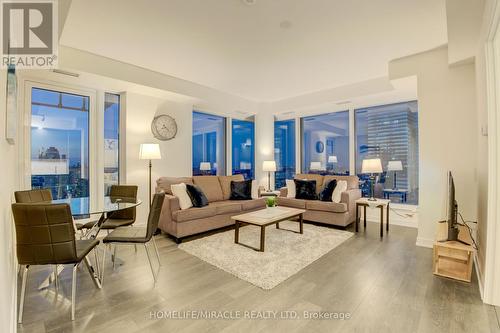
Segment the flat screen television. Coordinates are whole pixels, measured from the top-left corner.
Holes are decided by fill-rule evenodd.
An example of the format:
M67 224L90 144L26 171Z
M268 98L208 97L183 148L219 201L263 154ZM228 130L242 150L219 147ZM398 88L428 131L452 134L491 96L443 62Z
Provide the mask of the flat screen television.
M448 230L448 234L447 241L458 241L458 236L459 232L458 223L457 216L458 218L458 207L457 203L455 199L455 189L453 177L451 171L448 174L448 186L447 209L447 216Z

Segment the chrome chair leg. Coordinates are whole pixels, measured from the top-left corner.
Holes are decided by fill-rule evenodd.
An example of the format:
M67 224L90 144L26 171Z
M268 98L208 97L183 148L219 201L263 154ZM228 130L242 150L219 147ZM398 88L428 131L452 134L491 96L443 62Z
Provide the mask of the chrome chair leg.
M76 280L77 270L78 264L75 264L73 268L72 283L72 287L71 306L71 320L74 321L75 317L75 309L76 289Z
M117 249L117 244L114 244L114 250L112 255L113 271L115 270L116 259Z
M94 255L95 267L95 271L98 276L100 276L100 266L98 257L97 246L93 249Z
M154 285L155 283L156 285L157 277L154 271L153 265L151 260L149 251L146 242L144 245L150 266L154 281Z
M155 250L156 255L158 260L159 266L162 266L159 254L159 251L154 237L153 235L152 240Z
M58 265L53 265L54 279L55 290L58 291L59 287L58 270Z
M105 261L106 253L108 250L108 245L106 244L104 244L102 259L101 270L100 274L101 286L103 285L103 281L105 268Z
M19 309L18 314L18 323L20 324L22 323L23 315L24 304L25 298L26 286L27 282L28 270L29 266L27 264L22 272L22 283L20 301Z

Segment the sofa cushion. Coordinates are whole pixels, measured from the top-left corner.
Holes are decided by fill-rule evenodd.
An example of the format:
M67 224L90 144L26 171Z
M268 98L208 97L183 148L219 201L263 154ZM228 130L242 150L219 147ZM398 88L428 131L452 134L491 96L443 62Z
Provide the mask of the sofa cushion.
M218 178L223 194L223 200L229 200L231 192L231 181L243 181L245 177L241 174L237 174L239 175L225 176L219 176Z
M252 180L245 180L243 181L231 181L231 191L230 200L248 200L252 199Z
M334 190L337 186L337 181L338 180L335 179L331 180L327 181L329 182L325 182L325 185L321 191L318 197L319 200L322 201L331 202L332 200L332 195L334 192Z
M224 214L237 213L241 212L242 208L241 202L237 201L232 201L228 200L226 201L219 201L210 203L210 207L211 206L216 208L216 214L219 215Z
M183 222L198 219L211 217L216 215L216 207L210 205L200 208L195 208L195 207L184 210L181 210L172 212L172 218L177 222Z
M171 187L172 186L170 185L183 183L188 184L193 184L193 182L192 178L188 177L161 177L156 181L157 185L157 190L162 190L167 194L172 194Z
M283 206L296 208L305 209L306 205L306 200L293 198L282 197L278 197L278 206Z
M238 202L242 205L242 210L244 211L253 210L266 207L266 198L258 198L260 199L248 200L243 200Z
M316 180L316 192L318 195L323 187L324 180L324 176L315 174L299 174L295 175L294 179L309 180Z
M194 184L200 187L205 194L209 202L219 201L223 200L223 194L219 180L217 176L194 176L193 179Z
M325 184L329 181L335 179L338 181L343 180L347 182L347 189L358 189L359 187L359 178L356 176L342 176L332 175L329 175L325 176L323 181Z
M316 200L318 196L316 189L316 181L314 180L303 180L295 179L296 194L295 198L299 199L312 200Z
M306 210L312 210L330 212L339 213L343 213L347 211L347 205L344 203L327 202L321 201L306 201L305 206Z
M199 186L189 184L185 184L188 196L190 197L193 206L196 207L203 207L209 205L208 200L206 196Z

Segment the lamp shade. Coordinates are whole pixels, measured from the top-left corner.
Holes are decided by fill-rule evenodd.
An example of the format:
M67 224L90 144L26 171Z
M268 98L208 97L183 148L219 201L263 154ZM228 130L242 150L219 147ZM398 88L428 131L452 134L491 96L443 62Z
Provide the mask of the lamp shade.
M387 170L390 171L401 171L403 170L402 161L389 161L387 166Z
M201 162L199 168L202 171L206 171L211 170L211 166L210 162Z
M264 161L263 164L263 171L271 172L275 172L276 170L276 163L273 159L273 161Z
M331 163L337 163L338 161L337 156L332 156L334 155L328 157L328 162Z
M159 144L147 143L145 143L140 145L140 159L150 160L157 159L161 159L161 154Z
M322 170L321 162L311 162L310 165L310 170Z
M362 163L362 169L361 173L368 174L377 173L381 173L383 172L381 160L378 158L374 158L376 159L364 159Z

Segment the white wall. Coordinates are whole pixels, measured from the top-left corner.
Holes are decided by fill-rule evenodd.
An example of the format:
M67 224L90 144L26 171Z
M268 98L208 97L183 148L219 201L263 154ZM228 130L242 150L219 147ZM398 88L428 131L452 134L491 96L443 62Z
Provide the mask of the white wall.
M176 103L162 99L132 93L128 93L126 97L126 161L127 165L126 178L126 184L135 184L139 186L138 197L144 203L139 206L137 223L146 223L148 211L148 161L139 159L139 148L141 143L159 143L162 156L162 160L153 160L152 177L152 192L154 193L157 178L164 176L192 176L192 105ZM168 114L176 120L178 129L176 137L168 141L160 141L154 138L150 129L152 119L159 114Z
M447 189L446 172L451 169L454 177L459 210L467 220L477 220L477 186L476 171L477 129L474 64L449 67L447 47L435 49L389 62L389 71L391 79L417 75L417 89L419 105L419 167L420 171L419 184L420 191L419 200L419 225L417 245L432 247L435 236L436 222L444 218L446 213L445 204Z
M14 246L14 229L10 205L12 201L13 193L17 188L17 168L16 164L17 158L16 145L9 145L5 139L5 120L6 110L5 105L6 97L6 70L0 70L0 155L2 159L2 172L4 176L0 188L0 290L0 332L14 332L16 325L14 318L15 314L16 296L16 264Z

